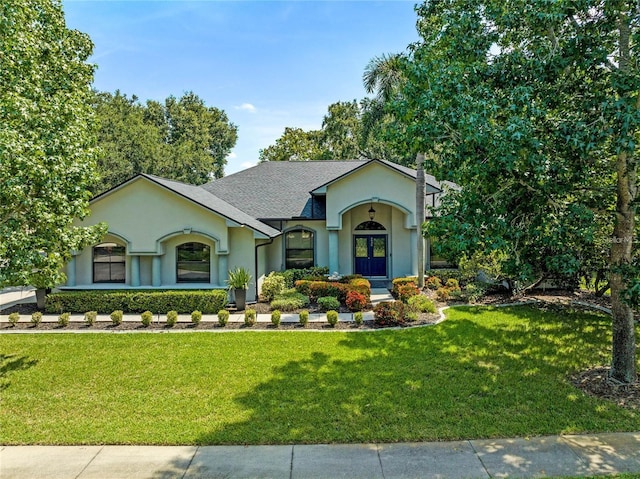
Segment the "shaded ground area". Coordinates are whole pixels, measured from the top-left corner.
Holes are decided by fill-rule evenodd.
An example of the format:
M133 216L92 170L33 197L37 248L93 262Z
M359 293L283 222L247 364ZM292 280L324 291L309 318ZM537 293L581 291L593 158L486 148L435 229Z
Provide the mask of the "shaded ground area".
M596 397L613 401L620 406L635 409L640 409L640 384L637 380L635 384L628 385L622 384L609 378L609 368L603 367L597 367L572 376L571 380L573 384L587 394Z

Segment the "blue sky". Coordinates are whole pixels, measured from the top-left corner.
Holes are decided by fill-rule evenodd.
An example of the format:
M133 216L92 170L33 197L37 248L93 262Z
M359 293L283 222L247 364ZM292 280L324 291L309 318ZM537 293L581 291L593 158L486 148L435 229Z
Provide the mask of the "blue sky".
M93 1L63 0L67 26L90 34L95 46L92 62L98 64L93 87L99 90L113 92L117 89L130 96L136 94L142 102L151 99L162 101L171 94L178 97L191 89L209 105L223 109L239 129L238 143L229 158L225 173L229 174L256 164L259 150L275 142L286 126L314 129L320 128L323 116L331 103L363 98L362 73L370 58L385 53L404 51L409 44L418 40L413 0L363 1L134 1Z

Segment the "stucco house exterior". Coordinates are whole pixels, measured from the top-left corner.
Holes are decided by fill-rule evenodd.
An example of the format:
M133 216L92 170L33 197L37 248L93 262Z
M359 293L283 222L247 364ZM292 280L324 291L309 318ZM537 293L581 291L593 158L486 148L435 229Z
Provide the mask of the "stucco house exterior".
M67 283L61 289L167 288L224 288L229 269L246 267L258 281L271 271L312 266L327 266L331 272L346 274L358 273L375 281L417 274L417 222L425 220L415 215L415 170L381 160L353 161L267 162L197 187L143 173L94 198L90 205L92 215L77 224L86 225L104 222L108 223L108 232L100 243L75 253L66 267ZM427 216L446 189L430 175L426 175L426 194ZM257 296L255 281L248 293L249 298ZM430 267L429 249L427 244L426 267Z

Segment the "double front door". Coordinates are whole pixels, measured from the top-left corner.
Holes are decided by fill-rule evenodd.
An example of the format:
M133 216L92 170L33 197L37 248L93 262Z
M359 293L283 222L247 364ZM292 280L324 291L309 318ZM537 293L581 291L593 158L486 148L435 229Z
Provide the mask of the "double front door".
M354 235L354 242L355 273L366 277L373 276L387 277L387 235Z

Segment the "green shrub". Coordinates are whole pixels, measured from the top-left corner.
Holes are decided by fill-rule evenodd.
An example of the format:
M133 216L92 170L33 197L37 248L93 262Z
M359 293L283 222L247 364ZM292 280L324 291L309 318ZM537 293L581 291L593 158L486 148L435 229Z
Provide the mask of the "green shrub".
M437 298L441 301L445 301L449 300L451 296L451 292L448 288L442 287L436 290L436 294Z
M404 310L405 320L411 322L418 321L420 312L419 311L416 307L406 304Z
M39 311L35 311L37 312L32 313L31 320L32 324L36 326L40 324L42 320L42 313Z
M271 301L281 294L285 288L286 284L285 279L282 275L271 272L264 280L262 284L261 293L263 297L266 301Z
M366 307L367 301L365 295L356 291L348 291L345 302L350 311L354 312L355 311L362 311Z
M311 278L323 277L329 274L328 267L311 267L313 268L299 269L289 269L277 274L285 278L286 287L290 288L294 287L296 281Z
M326 312L327 322L334 328L338 321L338 312L334 310L330 310Z
M279 296L270 303L271 310L279 309L277 310L289 312L309 305L309 297L292 290L293 292L286 290L286 292Z
M84 318L85 323L89 326L93 326L94 325L97 318L97 312L95 311L89 311L85 313Z
M378 326L396 326L405 324L404 302L399 301L384 301L377 304L374 309L374 323Z
M412 297L420 294L420 291L416 285L412 283L408 283L400 286L397 290L397 299L405 303Z
M461 271L457 269L447 268L441 269L432 269L425 272L425 275L431 277L437 277L440 281L441 285L444 285L450 279L455 279L461 282L462 276ZM431 289L437 289L436 287Z
M399 299L399 290L402 286L409 285L413 285L417 287L417 278L413 277L399 277L401 278L396 278L392 280L392 288L391 293L394 298Z
M340 303L337 298L330 296L324 297L318 297L317 302L318 306L324 311L339 309Z
M191 320L194 325L198 325L201 322L202 318L202 312L198 310L196 310L191 313Z
M20 318L20 314L16 312L14 312L9 314L8 319L9 323L13 326L11 327L15 327L17 323L18 323Z
M148 327L149 327L151 323L153 318L153 314L152 312L148 310L142 313L141 314L141 321L143 326Z
M171 310L167 312L166 319L166 325L169 327L173 327L176 325L178 317L178 312L174 310Z
M70 313L68 312L63 312L58 318L58 323L61 327L65 327L69 325L70 317Z
M245 311L244 318L244 322L246 326L252 326L256 324L257 319L257 315L255 310L253 309L248 309L246 310Z
M425 285L428 289L435 290L436 290L442 287L442 281L436 276L429 276L425 281Z
M415 308L417 311L425 313L436 313L436 308L434 302L425 296L423 295L417 295L410 298L407 303L411 308Z
M366 297L367 303L370 299L371 291L369 282L365 279L356 276L347 283L336 281L300 280L295 282L295 288L302 294L304 294L315 300L321 297L331 296L335 297L343 304L346 300L347 294L351 291L356 291L362 294Z
M309 318L309 311L307 310L301 310L299 314L299 322L302 326L306 326L308 324Z
M488 289L488 285L480 283L474 282L466 285L462 291L462 299L470 303L475 303L480 299L486 294Z
M271 314L271 321L273 325L277 327L280 325L281 321L281 312L278 310L274 310Z
M354 320L355 324L359 326L363 324L363 313L360 311L354 313Z
M229 311L223 309L223 310L218 311L217 315L218 319L218 324L223 327L227 325L229 318L230 314Z
M214 314L227 305L227 290L164 290L160 291L136 290L119 291L113 290L105 291L69 291L49 294L46 299L45 308L47 313L58 313L62 311L68 311L74 313L83 313L88 310L94 310L100 313L107 314L115 310L122 310L131 313L141 313L149 309L163 315L172 310L187 314L195 310L201 311L205 314Z
M123 311L121 310L115 310L110 314L110 318L111 318L113 324L117 326L122 324L123 318Z
M446 281L445 287L453 291L455 290L459 290L460 288L460 286L458 280L454 278L451 278Z

